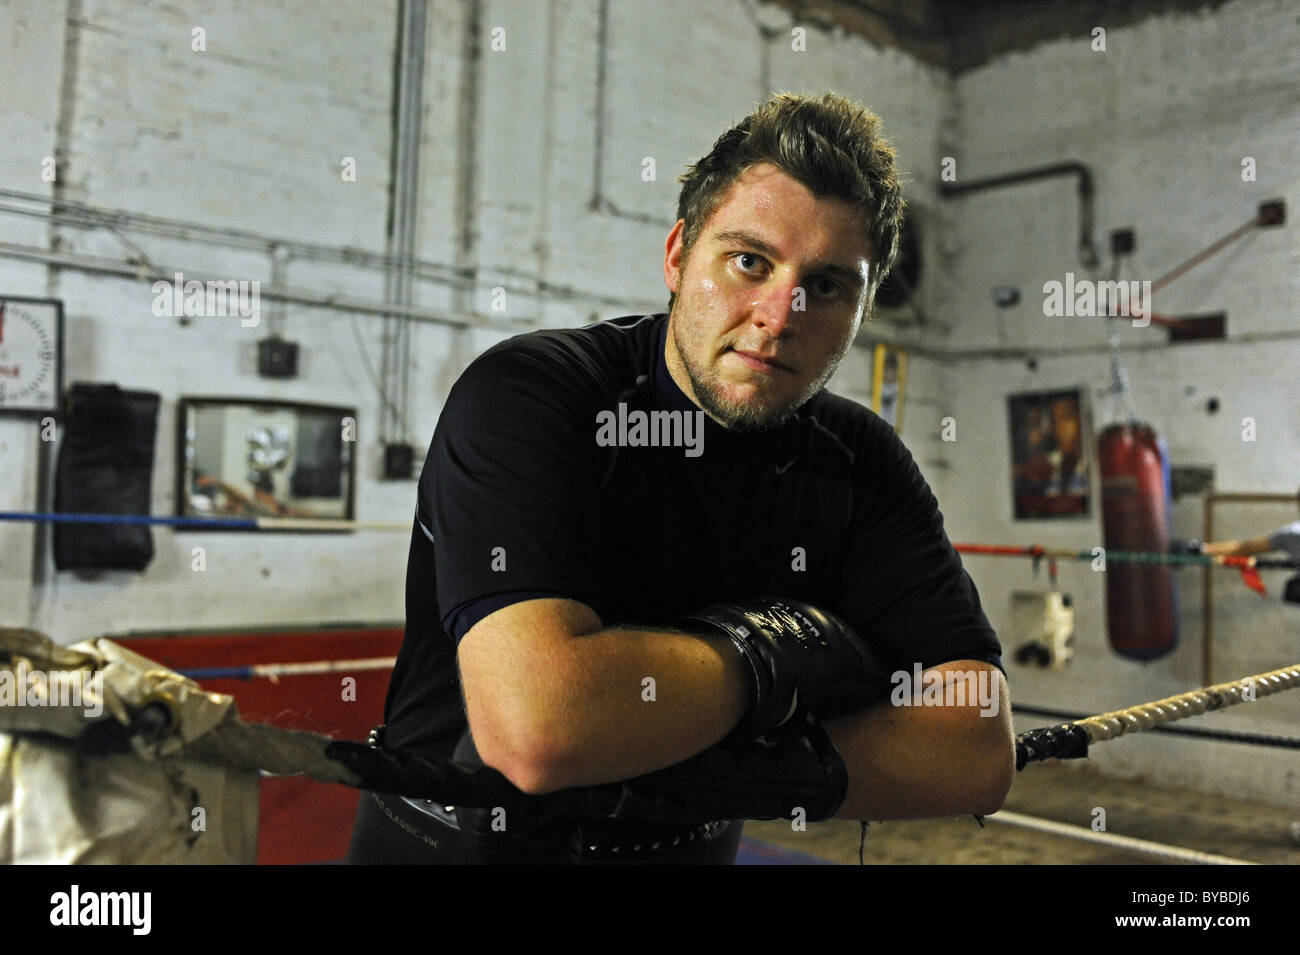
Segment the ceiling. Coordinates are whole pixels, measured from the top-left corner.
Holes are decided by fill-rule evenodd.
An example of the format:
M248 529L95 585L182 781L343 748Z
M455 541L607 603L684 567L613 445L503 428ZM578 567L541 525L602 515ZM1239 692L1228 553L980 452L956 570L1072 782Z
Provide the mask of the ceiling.
M876 44L901 49L926 62L939 65L955 75L974 68L1004 53L1027 49L1046 41L1068 36L1089 37L1097 25L1109 30L1165 13L1216 8L1229 0L766 0L795 14L800 20L824 26L837 25Z

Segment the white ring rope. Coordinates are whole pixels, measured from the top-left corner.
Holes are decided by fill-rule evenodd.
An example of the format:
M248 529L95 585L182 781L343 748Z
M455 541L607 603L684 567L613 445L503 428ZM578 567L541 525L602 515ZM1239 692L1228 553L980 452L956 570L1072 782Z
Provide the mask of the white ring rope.
M1162 843L1104 832L1097 832L1085 827L1066 824L1033 816L1003 810L984 817L985 821L999 822L1035 831L1138 853L1179 861L1207 865L1258 865L1256 863L1215 854L1182 848Z
M1142 704L1076 721L1086 732L1091 742L1110 740L1130 732L1146 730L1156 726L1212 711L1300 686L1300 663L1256 675L1194 690L1156 701Z

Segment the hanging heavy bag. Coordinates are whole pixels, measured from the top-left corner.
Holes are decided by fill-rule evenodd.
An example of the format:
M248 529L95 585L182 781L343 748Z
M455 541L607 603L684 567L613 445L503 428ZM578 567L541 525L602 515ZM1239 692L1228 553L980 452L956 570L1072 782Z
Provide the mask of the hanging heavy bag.
M70 387L65 404L65 429L56 469L55 510L62 513L145 515L149 513L159 396L153 393L125 391L117 386L76 383ZM112 569L143 570L153 558L154 548L149 526L120 523L56 523L53 530L55 564L58 569Z
M1169 547L1170 504L1168 455L1162 441L1148 424L1132 422L1107 426L1098 437L1102 484L1102 510L1103 544L1107 550L1166 553ZM1121 656L1140 661L1154 660L1173 651L1178 643L1177 583L1172 566L1165 564L1117 563L1106 566L1108 640L1113 650Z

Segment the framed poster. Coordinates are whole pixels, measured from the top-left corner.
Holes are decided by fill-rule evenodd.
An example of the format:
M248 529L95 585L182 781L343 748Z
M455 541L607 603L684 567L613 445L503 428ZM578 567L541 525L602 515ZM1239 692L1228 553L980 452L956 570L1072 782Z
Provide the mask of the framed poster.
M351 521L354 511L356 409L280 401L189 397L180 400L178 420L177 517L275 517Z
M1015 520L1059 517L1088 517L1090 510L1090 440L1084 438L1086 433L1082 389L1075 389L1008 396L1014 514Z
M906 350L878 342L874 349L874 356L871 393L871 408L901 435L903 402L906 380Z
M17 297L0 297L0 412L35 416L58 415L61 411L63 388L63 308L60 300Z

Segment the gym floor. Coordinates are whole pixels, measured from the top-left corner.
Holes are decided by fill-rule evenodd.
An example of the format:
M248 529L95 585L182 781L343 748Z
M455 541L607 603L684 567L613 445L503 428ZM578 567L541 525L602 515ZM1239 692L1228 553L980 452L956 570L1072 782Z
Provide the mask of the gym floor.
M1086 763L1069 764L1058 762L1033 765L1020 772L1003 810L1090 828L1094 806L1105 806L1108 832L1264 864L1300 864L1300 847L1291 834L1293 822L1300 826L1300 811L1160 784L1144 779L1130 781L1105 777ZM866 864L1037 864L1090 865L1177 864L1174 860L1020 828L988 820L983 829L969 817L872 823L867 833L863 859ZM747 822L744 837L839 864L858 864L860 824L843 820L810 824L805 832L792 832L789 821Z

